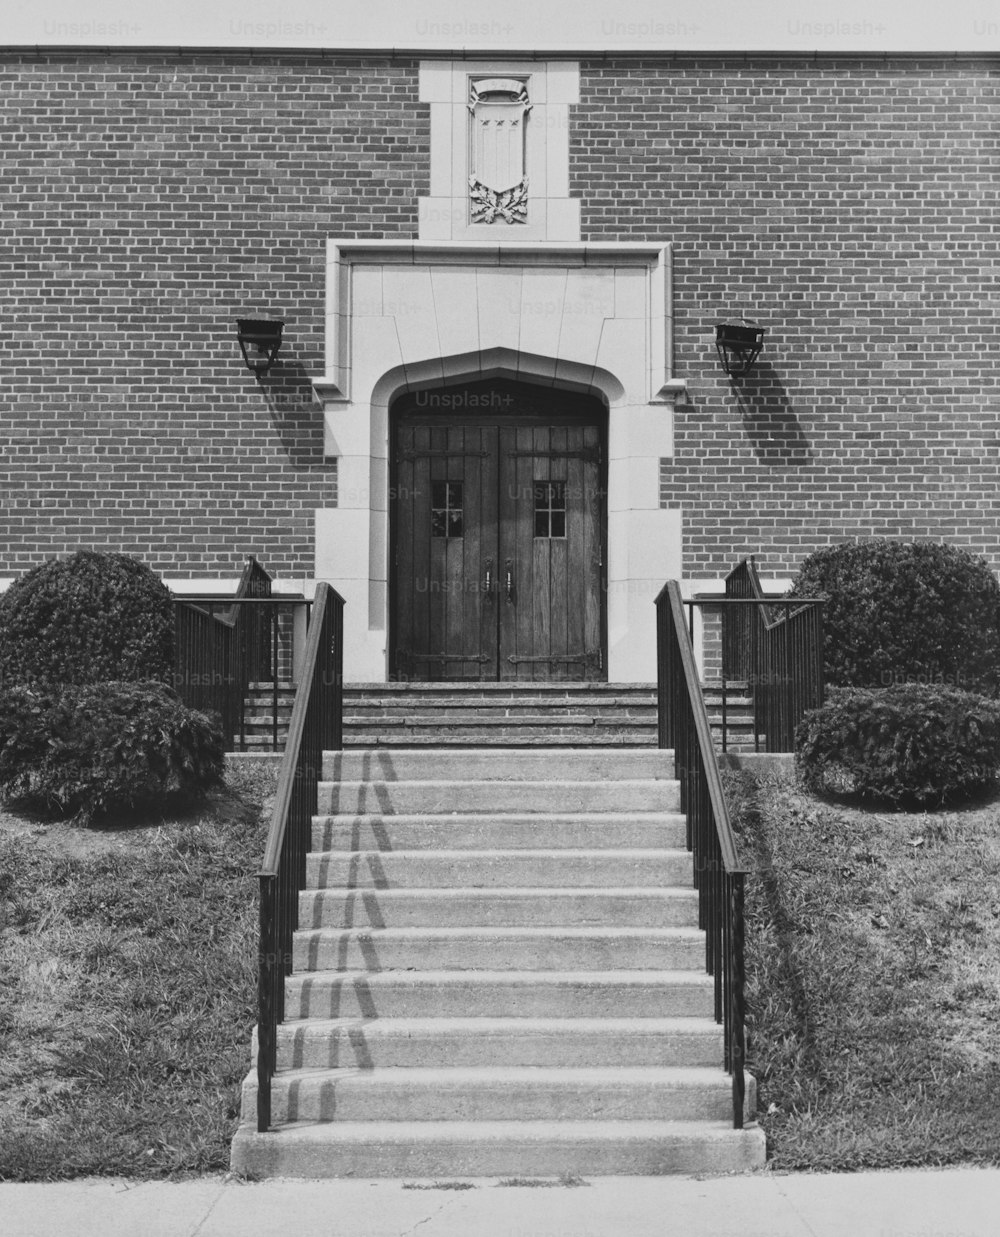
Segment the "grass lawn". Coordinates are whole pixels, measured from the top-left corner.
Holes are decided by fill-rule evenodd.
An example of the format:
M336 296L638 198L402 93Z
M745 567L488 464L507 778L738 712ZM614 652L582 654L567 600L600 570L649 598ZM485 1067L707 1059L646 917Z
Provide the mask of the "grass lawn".
M879 812L821 802L796 790L789 781L770 779L756 785L748 774L728 774L727 789L748 866L747 945L750 1069L759 1079L760 1119L768 1138L770 1164L777 1169L849 1170L1000 1162L1000 802L940 813Z
M238 1108L240 1083L249 1066L250 1036L255 1014L257 871L268 826L261 807L274 791L277 766L256 762L229 768L226 789L186 815L85 829L0 812L0 1180L44 1180L106 1174L143 1178L226 1169Z

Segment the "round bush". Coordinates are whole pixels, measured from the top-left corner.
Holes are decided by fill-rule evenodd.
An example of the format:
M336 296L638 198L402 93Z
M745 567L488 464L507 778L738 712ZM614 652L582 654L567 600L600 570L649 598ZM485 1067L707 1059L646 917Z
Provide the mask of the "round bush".
M0 599L0 683L57 687L106 681L171 681L173 666L173 605L169 591L149 568L130 556L80 551L67 558L46 562L15 581Z
M1000 682L1000 586L984 559L944 544L873 539L826 548L805 558L790 595L827 598L823 611L825 677L829 686L882 687L908 682L947 685L970 691L995 692Z
M995 783L1000 762L1000 702L952 688L909 684L883 689L835 689L823 708L807 712L796 733L796 764L805 785L816 794L849 796L902 806L935 806L978 793Z
M213 719L182 704L171 689L161 684L112 682L73 687L52 694L17 686L0 693L0 795L27 796L61 815L73 815L81 824L122 809L200 796L222 780L225 742Z

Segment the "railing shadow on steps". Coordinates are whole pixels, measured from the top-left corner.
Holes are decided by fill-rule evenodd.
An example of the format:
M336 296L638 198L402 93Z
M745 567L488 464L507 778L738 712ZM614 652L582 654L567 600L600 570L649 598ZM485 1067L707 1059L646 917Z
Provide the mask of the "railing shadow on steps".
M280 750L279 711L282 623L291 610L304 608L307 620L311 603L303 598L272 595L272 578L254 556L249 556L234 597L191 595L175 597L175 654L174 687L181 699L192 708L218 714L228 750L247 751L247 698L251 684L267 684L270 697L270 750Z
M743 1129L745 1040L744 903L746 870L740 862L718 766L718 762L687 625L680 587L676 581L668 581L657 598L658 747L674 749L675 775L680 782L681 808L687 823L687 848L692 852L695 884L699 905L699 926L706 932L706 971L714 977L714 1010L716 1022L723 1024L726 1071L732 1075L733 1128Z
M271 1119L271 1082L277 1062L277 1028L284 1017L284 981L292 969L292 936L298 925L299 893L305 886L307 854L311 847L312 818L316 813L324 752L342 748L343 727L343 599L328 583L317 584L297 692L295 697L265 852L260 871L260 912L258 974L257 1129L262 1133L269 1131Z

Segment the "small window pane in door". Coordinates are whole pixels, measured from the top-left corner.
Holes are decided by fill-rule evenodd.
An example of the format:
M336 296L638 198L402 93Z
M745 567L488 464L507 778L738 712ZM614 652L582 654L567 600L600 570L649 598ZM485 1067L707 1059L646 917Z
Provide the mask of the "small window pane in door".
M565 481L544 481L535 483L535 538L564 538L566 534L566 508Z
M459 538L463 536L464 515L463 508L463 482L432 482L432 536L436 538Z

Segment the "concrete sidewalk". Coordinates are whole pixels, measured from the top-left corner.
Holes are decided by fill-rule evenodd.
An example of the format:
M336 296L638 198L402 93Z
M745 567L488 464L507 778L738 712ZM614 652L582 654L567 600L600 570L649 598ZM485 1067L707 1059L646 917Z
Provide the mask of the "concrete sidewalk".
M5 1237L279 1237L449 1237L998 1237L1000 1233L1000 1169L965 1169L843 1174L754 1175L718 1178L665 1177L595 1178L582 1184L504 1185L494 1179L447 1183L383 1181L272 1181L248 1184L218 1176L177 1183L91 1179L62 1184L0 1184L0 1232Z

